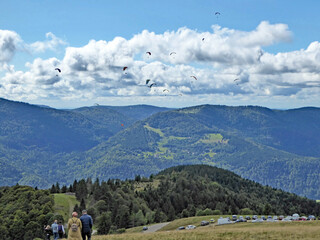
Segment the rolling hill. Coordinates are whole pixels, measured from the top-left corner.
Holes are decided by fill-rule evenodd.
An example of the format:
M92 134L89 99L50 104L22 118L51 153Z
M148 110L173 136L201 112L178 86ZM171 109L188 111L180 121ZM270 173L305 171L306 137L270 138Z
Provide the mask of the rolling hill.
M64 184L70 184L75 179L90 177L103 179L114 178L132 178L137 175L149 176L169 167L188 164L204 164L221 167L232 171L246 178L315 199L320 199L319 181L320 167L320 108L305 108L286 110L275 110L254 106L231 107L227 106L204 105L179 109L160 108L144 105L118 107L106 106L87 107L70 110L60 110L0 99L0 166L7 171L0 173L0 185L25 184L41 187L49 187L58 180Z
M142 121L135 123L129 128L118 133L105 142L88 151L85 156L92 162L89 172L98 177L103 178L107 176L115 178L130 177L139 174L146 175L157 172L167 167L186 164L207 164L222 167L233 171L244 177L269 185L314 198L318 198L320 194L318 189L320 169L318 168L320 160L318 151L320 130L317 124L320 114L319 109L307 108L284 111L274 110L258 107L233 107L204 105L200 106L158 113ZM308 132L312 132L309 139ZM309 151L305 150L307 144Z

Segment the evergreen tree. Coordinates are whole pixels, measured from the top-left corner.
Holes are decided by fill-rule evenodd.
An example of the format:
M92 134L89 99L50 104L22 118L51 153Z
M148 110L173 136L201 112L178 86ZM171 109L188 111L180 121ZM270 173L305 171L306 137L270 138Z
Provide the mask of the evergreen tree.
M81 211L86 209L86 205L84 200L82 197L80 204L80 211L83 212Z
M55 187L56 189L56 193L60 193L60 187L58 182L57 182Z
M53 184L50 190L51 195L52 194L55 194L57 192L56 189L55 185Z
M66 193L67 192L67 188L64 184L61 189L61 193Z
M107 213L102 213L98 220L97 225L98 230L98 234L108 234L110 230L112 222L111 219L111 213L109 212L105 212Z

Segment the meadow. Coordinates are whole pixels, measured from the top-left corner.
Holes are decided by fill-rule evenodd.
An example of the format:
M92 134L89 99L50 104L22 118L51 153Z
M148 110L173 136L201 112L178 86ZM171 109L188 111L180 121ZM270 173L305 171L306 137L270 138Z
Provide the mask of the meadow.
M55 213L63 216L65 223L70 218L73 211L73 209L76 204L80 205L80 203L76 198L74 195L60 194L54 194L54 203L55 201L54 209Z
M229 240L233 239L242 240L253 240L268 239L272 240L285 239L320 239L320 221L307 221L305 222L274 222L266 223L268 222L260 223L240 223L227 225L217 226L214 223L204 227L198 227L193 230L181 230L161 231L153 233L126 233L118 235L93 236L92 240L142 240L140 239L149 240L210 240L214 239L219 240Z

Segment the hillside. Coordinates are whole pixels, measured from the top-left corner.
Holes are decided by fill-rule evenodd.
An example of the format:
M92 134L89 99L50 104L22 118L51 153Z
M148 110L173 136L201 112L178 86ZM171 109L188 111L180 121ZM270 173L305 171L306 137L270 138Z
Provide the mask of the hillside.
M76 178L98 177L103 180L110 178L132 178L138 175L148 176L169 167L188 164L205 164L225 168L252 180L316 199L320 199L319 181L320 141L320 108L306 108L287 110L273 110L261 107L251 106L236 107L205 105L173 110L144 105L116 107L108 106L99 106L87 107L70 110L60 110L0 99L0 166L7 171L0 172L0 181L2 185L25 184L41 187L49 187L58 180L64 184L70 184Z
M93 182L89 179L76 182L73 188L78 199L86 202L89 213L93 216L97 225L98 233L104 234L114 232L118 229L140 226L157 222L164 222L185 217L228 214L287 215L294 213L320 215L320 205L315 201L253 182L224 169L203 165L188 165L169 168L154 176L143 178L136 176L134 180L125 180L125 181L110 179L106 182L97 180Z
M164 112L155 114L143 121L135 123L127 129L116 134L107 141L88 151L85 157L91 162L88 172L92 173L94 177L99 177L103 180L107 177L118 178L133 177L138 174L147 176L151 173L156 173L162 169L173 166L187 164L207 164L231 170L245 177L261 183L317 199L320 195L318 187L320 170L319 165L320 157L311 157L311 155L318 156L319 127L314 127L313 132L308 140L308 134L316 124L320 114L319 109L300 109L284 111L274 110L258 107L233 107L204 105L195 107ZM303 155L297 154L305 152L305 144L308 144L309 154ZM294 151L289 151L294 143Z
M105 141L113 135L134 123L137 119L157 111L163 111L166 109L147 106L141 106L137 107L140 111L135 114L136 120L130 117L110 108L101 106L95 107L89 107L72 110L61 110L19 102L11 101L0 98L0 165L2 170L0 174L0 181L1 185L13 185L17 183L41 187L48 187L59 179L63 182L68 181L66 176L75 165L69 158L83 155L84 151L88 150L100 143ZM83 165L80 161L76 165ZM73 174L69 179L74 179Z

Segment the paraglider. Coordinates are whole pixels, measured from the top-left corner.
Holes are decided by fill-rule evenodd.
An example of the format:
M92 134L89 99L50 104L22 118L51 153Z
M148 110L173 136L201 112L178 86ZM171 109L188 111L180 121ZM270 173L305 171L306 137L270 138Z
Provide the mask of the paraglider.
M123 71L126 75L128 73L126 72L125 72L128 67L126 65L124 68L123 66Z
M121 126L124 127L124 124L122 122Z
M241 79L237 78L235 80L234 78L234 83L235 81L238 86L238 82L236 82L240 80Z
M61 69L59 68L55 68L55 70L56 70L60 73L61 73ZM55 75L58 76L58 74Z
M220 12L215 12L215 15L220 15Z
M163 92L169 92L169 90L168 89L164 89Z
M147 86L150 81L150 79L148 79L146 80L146 84Z
M206 40L204 39L206 38L202 38L202 41Z
M153 83L148 86L150 88L155 85L157 84L155 83Z
M150 53L149 51L145 53L148 54L150 56L151 56L151 52Z
M195 79L196 81L197 79L197 77L195 76L189 76Z
M170 55L171 56L172 55L177 53L175 52L171 52Z

